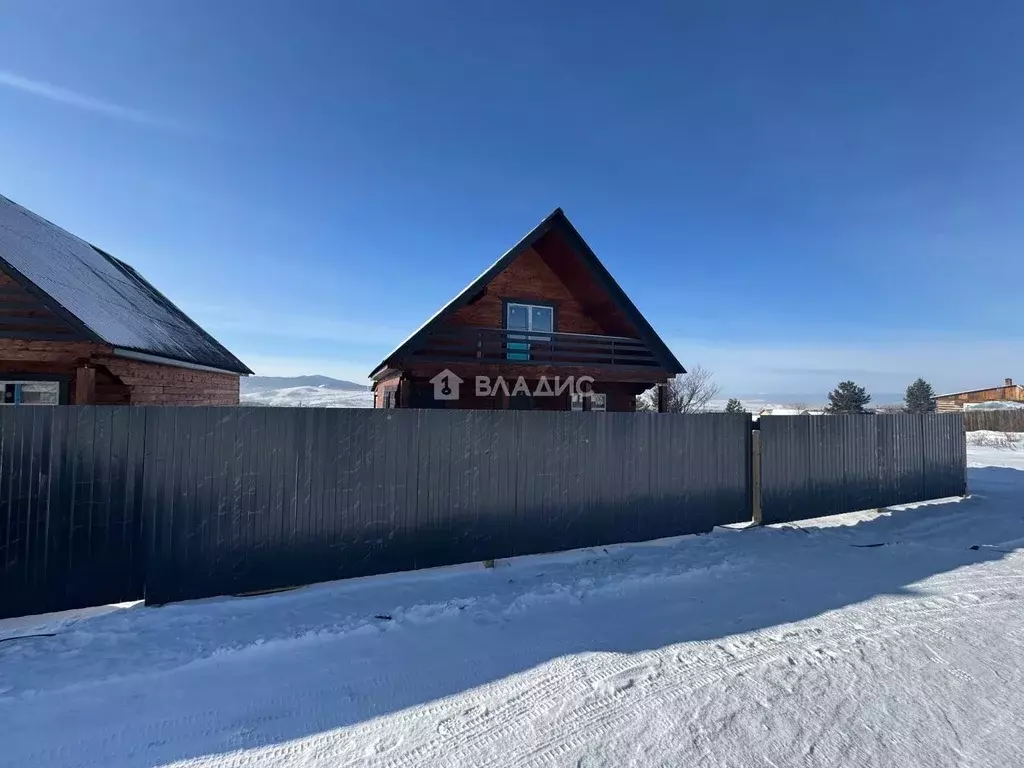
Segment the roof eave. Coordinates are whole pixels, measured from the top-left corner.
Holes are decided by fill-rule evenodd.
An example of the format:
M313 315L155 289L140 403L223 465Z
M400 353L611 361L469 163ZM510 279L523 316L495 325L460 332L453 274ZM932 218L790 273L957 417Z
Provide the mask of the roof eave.
M583 261L592 274L605 288L625 311L629 319L639 326L637 329L648 343L657 348L652 350L662 363L665 371L674 375L685 374L686 370L635 305L568 219L562 213L561 222L570 238L575 241L572 245L586 255Z
M992 390L1014 388L1019 389L1024 387L1022 384L1014 383L1016 384L1006 385L1006 384L961 391L934 395L933 399L938 399L948 397L953 397L958 395L978 393Z
M561 208L557 208L537 225L461 291L433 314L384 358L371 374L371 378L378 372L385 367L388 362L400 357L434 322L464 306L498 274L503 270L524 250L547 232L555 218L564 215Z
M242 363L239 369L231 369L207 365L122 347L113 347L112 354L117 357L168 366L200 371L241 376L254 374L251 370Z

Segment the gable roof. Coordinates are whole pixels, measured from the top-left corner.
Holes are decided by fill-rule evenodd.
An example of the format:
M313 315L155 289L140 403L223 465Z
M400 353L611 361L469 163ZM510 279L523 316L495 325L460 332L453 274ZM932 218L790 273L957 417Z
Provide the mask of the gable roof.
M172 364L196 365L241 374L252 374L251 370L206 332L130 266L0 195L0 269L38 297L87 339L112 346L115 350L152 355Z
M550 232L556 231L564 236L567 242L598 284L602 286L618 307L637 329L641 339L648 344L653 354L665 370L672 374L685 373L683 366L664 343L593 252L560 208L556 208L517 243L396 347L370 374L371 378L387 366L389 362L410 352L423 340L432 328L467 304L518 257Z

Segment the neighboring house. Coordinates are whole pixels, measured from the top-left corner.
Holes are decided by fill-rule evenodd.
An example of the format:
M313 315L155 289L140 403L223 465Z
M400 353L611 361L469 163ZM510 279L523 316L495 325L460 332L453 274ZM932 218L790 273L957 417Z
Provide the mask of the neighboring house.
M1024 387L1019 384L1015 384L1011 378L1006 378L1002 386L992 387L938 395L935 398L937 411L947 411L962 410L966 403L980 403L993 401L1024 402Z
M167 404L234 405L239 401L239 377L251 371L136 272L133 268L0 195L0 392L3 404Z
M392 352L371 373L376 407L634 411L636 395L685 370L636 308L561 211L557 209ZM594 396L573 396L563 387L569 378L592 377ZM485 377L489 391L483 395L478 377ZM541 379L554 391L563 386L558 395L549 394ZM514 391L520 376L528 387Z

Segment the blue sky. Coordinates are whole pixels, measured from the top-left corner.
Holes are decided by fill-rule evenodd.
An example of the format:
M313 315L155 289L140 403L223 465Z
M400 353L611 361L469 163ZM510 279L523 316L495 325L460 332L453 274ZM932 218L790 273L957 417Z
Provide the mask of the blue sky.
M132 263L261 374L325 373L355 380L557 205L561 207L685 365L704 364L728 393L824 392L844 377L879 391L899 391L920 374L942 391L1024 377L1022 249L1024 245L1024 6L1013 2L844 3L378 2L8 2L0 29L0 192Z

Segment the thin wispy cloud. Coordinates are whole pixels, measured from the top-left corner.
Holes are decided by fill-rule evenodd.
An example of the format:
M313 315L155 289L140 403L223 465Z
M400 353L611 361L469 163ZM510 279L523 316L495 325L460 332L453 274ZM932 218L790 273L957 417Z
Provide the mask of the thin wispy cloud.
M179 122L140 110L110 102L85 94L56 86L46 82L30 79L6 70L0 70L0 86L1 86L66 106L103 115L112 118L144 125L176 130L187 130L187 126Z

